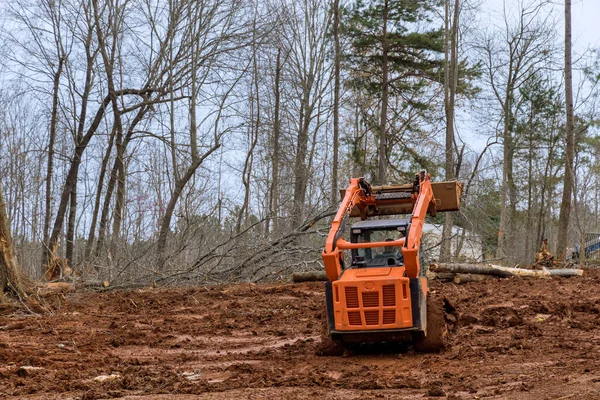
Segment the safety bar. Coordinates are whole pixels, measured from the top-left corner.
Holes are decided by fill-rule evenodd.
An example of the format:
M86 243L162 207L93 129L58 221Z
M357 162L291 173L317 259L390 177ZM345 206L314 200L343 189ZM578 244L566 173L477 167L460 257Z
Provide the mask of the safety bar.
M391 247L400 247L404 246L405 242L405 238L401 238L393 241L375 242L356 243L352 243L348 242L342 238L339 238L337 242L337 247L340 249L355 249L368 248Z

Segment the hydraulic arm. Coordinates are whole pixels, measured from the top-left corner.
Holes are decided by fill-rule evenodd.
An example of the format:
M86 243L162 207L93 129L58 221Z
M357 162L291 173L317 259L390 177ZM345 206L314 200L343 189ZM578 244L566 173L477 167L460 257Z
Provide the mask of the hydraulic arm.
M412 185L385 186L372 188L363 178L353 178L345 192L341 205L333 221L322 256L328 279L333 282L338 279L344 267L343 250L347 250L359 248L373 248L391 246L401 247L404 258L404 264L407 277L414 278L419 277L420 267L418 255L424 221L428 212L434 216L436 212L436 202L434 196L429 174L423 171L416 175ZM361 243L350 243L342 237L348 218L357 212L363 221L369 216L400 214L402 210L406 213L412 212L409 228L405 237L393 241Z

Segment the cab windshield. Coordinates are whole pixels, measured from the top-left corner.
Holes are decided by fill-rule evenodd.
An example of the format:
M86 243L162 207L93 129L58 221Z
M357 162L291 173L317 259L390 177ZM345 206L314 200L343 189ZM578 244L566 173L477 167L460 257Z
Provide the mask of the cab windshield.
M390 266L403 265L403 259L401 247L397 246L380 247L361 249L355 249L352 251L353 259L353 265L370 267L379 266ZM388 230L362 230L361 233L352 235L352 242L357 243L382 242L393 241L404 236L394 228Z

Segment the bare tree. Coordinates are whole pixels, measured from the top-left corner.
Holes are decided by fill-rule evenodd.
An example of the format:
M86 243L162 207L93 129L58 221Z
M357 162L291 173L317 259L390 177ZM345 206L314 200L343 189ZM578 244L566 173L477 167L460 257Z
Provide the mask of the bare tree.
M298 105L298 117L296 127L297 136L295 141L296 149L293 167L294 182L292 226L298 226L302 223L308 182L310 174L309 161L309 145L311 133L316 134L318 130L317 119L320 114L326 111L321 108L324 96L328 91L331 78L331 66L327 64L328 32L331 21L331 13L324 9L319 1L313 0L304 0L298 3L294 3L288 14L290 18L289 25L290 35L285 37L286 45L290 55L289 61L295 90L300 101Z
M510 223L516 218L517 190L514 177L514 157L518 139L515 135L515 126L520 102L519 89L526 83L535 77L538 72L549 66L554 50L552 21L549 16L541 17L545 2L531 4L520 3L518 10L508 9L505 3L504 16L505 26L489 33L481 47L484 66L492 95L500 109L499 135L503 144L502 180L500 190L500 218L496 257L504 258L506 254L507 238L511 238ZM514 18L510 15L514 12Z
M171 227L171 221L175 207L185 187L202 163L221 146L221 138L227 129L222 129L220 125L227 99L229 95L249 66L248 64L234 79L222 96L212 123L212 139L205 151L201 154L198 139L197 102L205 83L209 77L213 76L220 57L247 46L247 41L243 40L248 31L248 27L239 19L242 8L241 2L234 0L223 2L208 0L191 6L188 12L191 49L189 62L190 74L190 104L189 153L191 157L191 162L182 174L175 181L173 190L160 226L156 252L161 265L164 261L167 237ZM180 165L174 165L173 170L179 169Z
M258 60L260 49L260 44L257 37L259 33L257 30L257 11L255 10L252 33L253 37L252 44L252 76L250 92L250 121L248 129L249 133L248 138L248 150L246 156L242 173L242 183L244 187L244 199L237 216L236 231L239 235L241 231L242 223L247 226L248 220L250 197L250 189L255 151L259 138L259 134L261 126L261 110L259 80Z

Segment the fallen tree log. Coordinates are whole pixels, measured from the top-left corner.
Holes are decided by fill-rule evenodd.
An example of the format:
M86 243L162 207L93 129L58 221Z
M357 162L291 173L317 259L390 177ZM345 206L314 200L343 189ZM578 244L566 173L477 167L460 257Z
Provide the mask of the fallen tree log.
M480 282L488 280L496 280L501 278L495 275L477 274L473 274L469 273L467 274L459 273L454 275L453 282L457 284L460 284L472 282Z
M583 270L579 269L564 269L542 270L532 270L508 267L504 267L490 264L480 264L446 263L444 264L434 264L430 265L430 270L436 273L472 274L491 275L502 277L520 276L531 277L558 276L568 277L573 276L583 276Z
M328 279L326 273L323 271L311 271L309 272L298 272L292 274L292 281L295 283L307 282L318 281L327 281Z
M446 282L451 281L453 280L456 275L455 273L439 272L434 272L430 270L426 270L426 277L429 279L433 279Z
M500 266L491 264L442 263L443 264L431 264L426 274L428 279L435 279L443 281L452 281L456 283L479 282L490 279L495 279L499 277L510 277L514 276L531 277L539 277L560 276L564 277L583 276L583 270L579 269L571 269L533 270ZM325 271L311 271L309 272L297 272L292 274L292 281L296 283L318 281L325 281L328 279Z
M426 277L431 280L438 280L444 282L453 282L459 284L471 282L480 282L486 280L493 280L501 278L498 276L486 274L459 273L445 272L433 272L429 269L426 273Z

